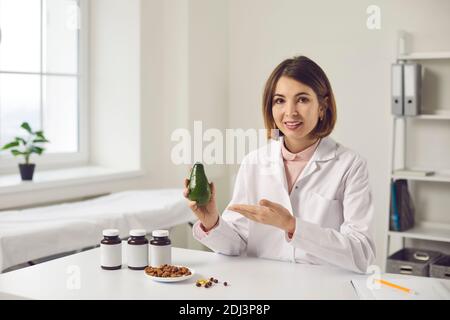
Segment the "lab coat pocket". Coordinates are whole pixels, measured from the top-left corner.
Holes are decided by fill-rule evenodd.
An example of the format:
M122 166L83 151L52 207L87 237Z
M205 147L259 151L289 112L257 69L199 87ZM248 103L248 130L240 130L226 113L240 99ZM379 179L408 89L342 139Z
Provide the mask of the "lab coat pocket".
M315 192L311 192L307 198L304 208L306 214L308 218L307 221L320 225L321 227L325 227L332 228L338 230L343 221L342 205L342 201L338 200L332 200L325 197Z

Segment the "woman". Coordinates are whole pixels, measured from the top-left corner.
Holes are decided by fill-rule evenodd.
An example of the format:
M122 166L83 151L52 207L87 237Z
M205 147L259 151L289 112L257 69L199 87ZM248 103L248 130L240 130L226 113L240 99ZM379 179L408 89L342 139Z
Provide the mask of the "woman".
M197 206L196 202L188 200L188 204L199 220L193 227L194 237L213 251L229 255L238 255L245 253L250 256L315 264L329 264L364 274L375 258L375 246L369 230L374 215L366 161L357 154L332 140L329 136L336 122L336 105L330 82L322 69L307 57L301 56L283 61L273 72L266 83L263 98L263 115L269 139L278 133L281 137L276 140L271 139L267 145L248 154L243 160L237 175L232 199L228 208L220 216L215 201L215 187L211 182L212 198L206 206ZM183 196L188 197L187 187ZM185 186L190 182L186 178Z

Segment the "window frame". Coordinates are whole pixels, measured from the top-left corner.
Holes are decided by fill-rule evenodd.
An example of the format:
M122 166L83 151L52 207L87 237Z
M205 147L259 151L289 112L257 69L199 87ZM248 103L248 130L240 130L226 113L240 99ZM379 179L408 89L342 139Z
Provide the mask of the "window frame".
M78 70L76 74L70 74L46 72L42 71L43 37L42 28L43 0L40 0L41 4L41 68L40 72L23 72L3 71L2 74L30 74L42 76L47 75L68 76L77 76L78 98L78 152L66 153L53 153L49 154L44 152L41 156L33 154L31 158L31 163L47 168L60 168L86 165L89 161L89 119L88 115L89 93L89 49L88 45L89 41L89 0L76 0L80 9L80 28L78 31ZM17 171L17 163L22 163L22 158L14 157L8 150L0 152L0 174L15 172ZM41 114L42 112L42 81L41 83ZM42 115L41 117L41 127L42 125Z

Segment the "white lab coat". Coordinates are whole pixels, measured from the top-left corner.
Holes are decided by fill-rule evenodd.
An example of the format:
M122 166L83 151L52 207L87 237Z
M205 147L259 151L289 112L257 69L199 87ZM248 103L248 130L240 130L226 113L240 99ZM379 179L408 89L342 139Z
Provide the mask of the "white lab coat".
M329 137L322 138L312 157L305 167L289 195L281 149L283 139L272 140L265 146L248 154L243 160L237 175L231 204L257 204L264 198L282 205L296 217L296 230L291 240L286 233L280 229L252 221L236 212L225 210L219 220L218 226L201 238L194 229L194 237L214 251L228 255L239 255L245 253L249 256L311 264L330 264L361 273L365 273L375 256L375 246L370 232L373 215L373 207L366 162L359 155L337 143Z

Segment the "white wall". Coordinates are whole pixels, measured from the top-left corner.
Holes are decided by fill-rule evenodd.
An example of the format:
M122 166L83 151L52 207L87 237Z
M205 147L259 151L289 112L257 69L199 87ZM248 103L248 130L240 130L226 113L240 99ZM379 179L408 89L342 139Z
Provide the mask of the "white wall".
M436 1L406 0L390 1L386 0L370 1L353 0L341 1L255 0L230 0L229 16L230 34L230 109L229 126L247 128L264 127L260 110L263 86L266 79L275 66L283 60L294 55L306 55L320 64L329 77L336 96L338 107L338 121L333 136L336 140L358 152L368 160L371 183L376 211L375 223L376 243L379 252L377 263L383 265L389 198L388 193L391 119L390 112L390 64L396 60L396 31L403 28L414 36L413 51L450 50L450 36L448 38L450 2L445 0ZM366 9L371 3L381 7L381 30L368 30L366 26ZM448 198L444 200L447 208L450 204Z
M89 82L90 86L90 117L91 129L90 150L91 162L97 164L118 169L140 169L141 162L140 155L140 113L141 109L140 98L140 0L96 0L90 2L90 40L89 44L90 68Z
M171 160L171 149L178 143L171 141L171 133L178 128L190 129L193 137L193 123L198 120L202 120L204 130L208 128L226 128L228 113L228 34L227 5L226 1L193 0L148 0L142 2L141 18L142 22L142 117L143 139L143 166L150 176L146 185L153 187L182 187L184 178L188 177L190 165L174 165ZM215 182L219 190L226 190L218 194L219 207L223 208L228 200L228 183L227 168L213 165L207 168L207 176Z

